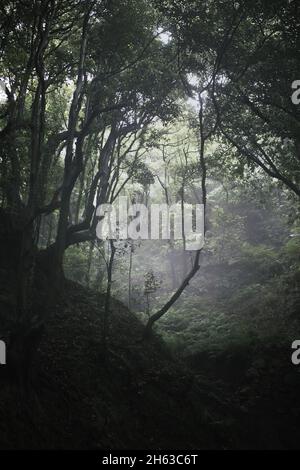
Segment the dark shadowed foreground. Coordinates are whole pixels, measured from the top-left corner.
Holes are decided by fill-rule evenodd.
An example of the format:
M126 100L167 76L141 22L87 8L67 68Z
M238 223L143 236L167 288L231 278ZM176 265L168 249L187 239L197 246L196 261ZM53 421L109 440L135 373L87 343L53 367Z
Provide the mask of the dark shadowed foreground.
M47 324L35 361L36 375L31 378L31 384L25 389L2 378L0 393L0 449L27 448L94 449L117 449L140 448L144 449L279 448L297 448L299 440L297 391L300 375L292 367L288 370L289 351L262 350L257 346L255 351L230 350L222 352L219 357L211 357L209 353L191 357L188 367L171 356L164 344L157 338L144 342L139 341L143 331L142 324L119 302L113 302L109 345L105 361L102 347L101 310L104 299L74 283L66 282L64 297L57 303Z

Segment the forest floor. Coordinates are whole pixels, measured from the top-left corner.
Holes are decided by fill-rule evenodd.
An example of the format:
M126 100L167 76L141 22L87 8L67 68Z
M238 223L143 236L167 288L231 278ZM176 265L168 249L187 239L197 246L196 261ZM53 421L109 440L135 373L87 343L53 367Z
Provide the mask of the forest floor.
M34 365L36 373L31 385L25 390L3 380L0 384L0 449L194 449L299 448L300 434L297 419L300 414L297 398L300 382L300 370L291 365L289 353L270 348L262 350L259 345L256 351L227 350L217 357L211 357L209 352L185 360L173 357L159 337L154 336L149 342L142 341L143 324L119 302L113 300L106 357L102 345L102 318L104 298L72 282L67 280L64 295L57 303L47 323Z

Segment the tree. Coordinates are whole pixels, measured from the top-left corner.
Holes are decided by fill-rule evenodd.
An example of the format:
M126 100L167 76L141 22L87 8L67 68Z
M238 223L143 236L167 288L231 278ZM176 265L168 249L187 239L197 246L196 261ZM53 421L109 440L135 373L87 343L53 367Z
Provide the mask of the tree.
M156 292L160 285L160 282L155 275L152 269L145 274L144 279L144 294L146 298L146 313L150 318L150 297L149 299L150 294L152 294Z
M214 130L210 125L210 119L206 120L205 105L201 91L199 91L198 97L199 103L198 124L197 129L198 133L199 153L199 160L201 175L201 180L202 202L204 209L204 228L203 239L205 238L206 228L206 215L207 193L206 183L207 175L207 171L205 153L207 141L212 137ZM199 270L200 268L200 257L203 247L203 246L195 251L191 268L182 281L180 285L167 302L156 312L150 316L146 325L144 337L148 339L151 335L153 325L163 316L164 316L179 298Z
M159 38L159 17L151 4L129 0L117 2L95 0L77 1L36 0L32 3L2 1L0 13L5 28L0 46L4 55L0 67L0 76L5 84L6 102L2 105L0 138L1 142L1 217L9 233L17 234L20 256L15 268L17 275L17 335L18 349L22 352L23 332L38 329L45 319L34 305L34 284L43 282L43 289L61 286L63 255L68 246L94 239L97 221L94 202L98 205L109 200L116 179L114 170L120 146L126 138L128 151L132 141L139 142L149 125L156 119L167 121L177 114L176 100L179 90L176 74L169 66L173 51L173 44L163 44ZM56 213L57 226L51 226L51 245L39 253L38 242L42 219ZM83 186L87 202L81 217ZM85 171L92 177L84 185ZM7 239L2 250L10 243Z
M180 0L166 1L160 6L169 19L169 26L178 43L178 64L187 88L191 90L185 74L188 73L198 77L210 100L212 116L215 120L219 133L220 142L226 143L228 159L234 152L242 162L253 170L258 167L300 196L299 179L299 107L292 102L293 84L298 77L299 63L299 3L282 0L253 2L248 0L234 2L214 1L194 1L187 4Z

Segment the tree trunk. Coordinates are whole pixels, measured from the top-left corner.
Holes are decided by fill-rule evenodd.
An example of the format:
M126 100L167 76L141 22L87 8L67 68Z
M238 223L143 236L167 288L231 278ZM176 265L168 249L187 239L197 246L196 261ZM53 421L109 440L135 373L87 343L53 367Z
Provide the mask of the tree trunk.
M107 346L108 326L108 322L110 311L111 294L112 280L113 266L115 253L116 251L115 246L113 240L110 240L110 256L109 261L107 267L107 286L105 302L104 310L103 315L103 327L102 332L103 348L103 352L105 358L106 356Z
M129 262L128 281L128 308L130 311L131 307L131 303L132 287L132 270L133 252L133 246L130 246L130 253Z

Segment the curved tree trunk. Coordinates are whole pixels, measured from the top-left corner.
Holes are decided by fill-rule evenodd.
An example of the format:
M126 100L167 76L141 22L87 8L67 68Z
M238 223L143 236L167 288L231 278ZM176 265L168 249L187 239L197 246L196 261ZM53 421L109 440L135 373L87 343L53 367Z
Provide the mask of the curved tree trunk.
M200 262L200 257L203 247L196 251L194 261L191 269L186 276L179 287L164 306L149 318L144 331L144 338L149 338L152 332L152 328L155 322L159 320L163 315L167 313L183 292L200 268L199 260ZM205 142L211 134L205 135L204 130L203 101L200 91L198 97L200 106L199 113L199 161L201 169L201 179L202 201L204 208L204 235L205 237L206 225L205 221L206 211L207 192L206 187L206 179L207 171L205 157ZM182 191L182 197L181 201L183 209L183 188ZM183 234L183 240L184 238L184 232Z

